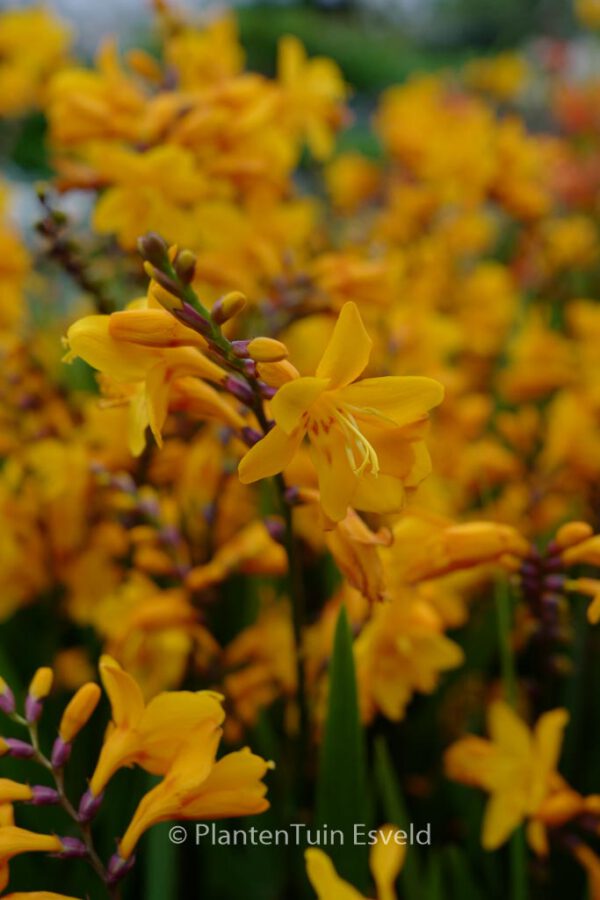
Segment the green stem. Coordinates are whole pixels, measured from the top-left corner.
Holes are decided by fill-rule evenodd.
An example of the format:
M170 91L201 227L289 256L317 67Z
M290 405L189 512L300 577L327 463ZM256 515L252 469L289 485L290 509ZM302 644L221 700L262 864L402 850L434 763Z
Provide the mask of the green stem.
M95 848L90 826L81 822L77 812L66 794L63 771L54 767L51 762L40 749L38 730L36 723L29 723L20 716L14 716L15 720L27 726L29 732L31 743L35 751L34 760L48 770L52 777L59 797L59 804L71 820L76 824L87 851L87 858L89 863L103 883L111 900L119 900L120 890L118 886L111 887L107 882L107 872Z
M515 659L512 642L512 605L509 587L506 581L498 579L495 584L494 592L498 627L498 637L502 682L507 702L514 708L517 701L517 683ZM511 837L510 846L511 874L511 900L527 900L528 896L527 861L527 852L524 828L520 826Z

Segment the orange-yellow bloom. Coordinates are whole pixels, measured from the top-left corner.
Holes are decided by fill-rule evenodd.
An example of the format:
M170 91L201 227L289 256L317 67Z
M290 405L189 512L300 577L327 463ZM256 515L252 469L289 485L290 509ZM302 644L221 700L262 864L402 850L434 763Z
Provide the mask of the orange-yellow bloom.
M532 732L504 701L496 701L490 708L488 715L489 740L472 736L468 736L456 742L446 751L445 760L446 772L451 779L479 787L491 795L484 817L482 840L484 848L491 850L500 846L525 819L538 815L548 797L552 794L557 777L556 769L568 715L564 709L556 709L541 716Z
M159 694L145 706L139 685L111 658L105 655L100 661L100 674L112 707L112 720L93 775L90 781L90 790L96 797L100 794L109 780L119 768L136 764L155 774L164 774L181 748L188 740L191 732L208 723L216 729L224 719L220 695L208 691L192 692L184 691Z
M429 410L441 402L444 388L430 378L393 376L367 379L354 383L370 361L371 343L355 303L345 304L314 376L296 378L280 386L271 404L275 425L243 458L239 467L240 480L246 484L278 473L292 460L304 437L308 435L318 476L321 505L327 517L334 522L344 519L349 505L361 510L385 513L398 511L404 505L406 488L414 487L430 472L430 459L423 441L423 432Z
M227 755L216 763L215 758L222 731L214 722L206 722L189 736L163 780L142 799L119 846L119 854L124 860L129 858L142 834L155 823L171 819L218 819L257 814L266 810L269 804L265 797L266 787L261 780L270 766L265 760L251 753L248 748Z

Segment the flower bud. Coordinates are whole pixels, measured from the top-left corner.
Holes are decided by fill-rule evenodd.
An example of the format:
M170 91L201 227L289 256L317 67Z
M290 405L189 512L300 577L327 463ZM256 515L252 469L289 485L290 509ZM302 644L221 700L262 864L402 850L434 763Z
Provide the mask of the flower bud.
M4 679L0 677L0 710L9 715L15 711L15 700L13 692Z
M30 758L35 754L35 750L33 746L25 742L18 739L9 738L7 739L2 739L7 749L5 752L8 752L12 757L16 758L25 759Z
M124 859L117 853L110 858L107 868L107 882L109 886L113 886L119 882L131 869L135 863L135 856L133 855L126 859Z
M72 750L72 745L63 741L59 736L53 744L51 755L51 761L53 768L58 769L63 768L70 758Z
M215 302L211 313L211 317L216 324L221 325L228 321L242 311L246 305L247 301L245 296L240 291L232 291Z
M249 357L257 362L278 362L285 359L289 356L288 348L281 342L275 339L267 337L256 337L248 342L247 353Z
M102 803L104 796L103 792L95 796L89 788L81 798L78 810L78 819L81 823L85 824L91 821L96 815Z
M66 743L71 743L78 733L86 724L93 713L101 697L101 691L99 686L93 682L89 682L81 687L72 698L65 709L59 727L59 737Z
M31 788L31 803L36 806L47 805L54 805L58 803L60 799L58 792L54 789L50 787L42 785L36 785Z
M59 838L61 845L61 850L56 854L63 858L83 858L88 855L88 851L84 843L77 838L66 836L62 836Z
M30 684L28 694L25 701L25 716L28 722L34 722L38 720L41 714L43 706L43 702L49 694L52 687L54 675L52 670L48 667L41 667L36 672Z
M247 405L251 404L254 398L252 390L246 383L239 380L232 376L227 376L223 382L223 386L226 390L243 403Z
M182 281L187 284L191 283L194 277L197 260L196 256L192 251L184 249L177 256L175 260L174 267L177 274Z
M137 244L138 250L143 259L151 263L160 269L168 260L168 246L162 237L158 234L154 232L150 232L139 238Z

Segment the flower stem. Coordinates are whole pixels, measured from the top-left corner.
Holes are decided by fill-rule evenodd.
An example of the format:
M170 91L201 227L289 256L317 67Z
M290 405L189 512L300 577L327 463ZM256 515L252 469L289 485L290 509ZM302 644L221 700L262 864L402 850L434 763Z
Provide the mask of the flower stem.
M76 824L87 851L87 860L105 886L111 900L119 900L119 888L109 886L107 872L95 848L90 825L81 822L77 812L67 795L64 782L64 775L62 769L55 768L40 748L37 723L27 723L19 717L20 721L26 724L29 732L31 743L35 751L33 759L50 773L54 782L59 799L59 804L70 819Z
M517 701L517 684L515 660L512 642L512 614L510 590L507 581L498 579L495 583L494 592L498 631L498 637L502 682L507 702L514 708ZM513 900L527 900L529 893L527 879L527 851L523 826L519 826L510 839L511 887L510 895Z

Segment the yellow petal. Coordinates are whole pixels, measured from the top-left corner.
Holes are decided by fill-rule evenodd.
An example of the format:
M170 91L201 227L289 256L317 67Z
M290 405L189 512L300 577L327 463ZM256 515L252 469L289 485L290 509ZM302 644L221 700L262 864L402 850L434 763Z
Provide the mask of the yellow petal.
M351 503L360 480L352 469L347 457L344 437L338 428L332 428L328 434L320 434L318 439L311 437L311 455L317 471L321 506L327 517L333 522L338 522L345 518L348 508Z
M239 479L244 485L278 474L290 463L298 448L303 438L302 429L291 435L276 425L260 441L250 448L241 461L238 468Z
M137 726L144 711L144 702L140 688L133 678L121 668L117 662L109 656L105 655L100 660L99 668L102 682L111 702L112 714L112 720L117 728L133 728Z
M356 489L353 496L352 503L355 509L365 512L372 512L382 514L390 514L398 512L404 508L406 500L405 488L402 480L393 476L382 473L376 476L370 473L361 476L357 483Z
M154 773L164 773L179 747L188 741L190 734L206 722L211 722L215 728L223 722L224 716L221 700L221 696L210 691L191 692L180 691L160 694L150 701L140 720L138 728L144 767Z
M444 387L433 379L417 376L389 376L384 377L364 379L343 389L342 394L343 402L362 410L372 410L374 415L380 414L399 426L406 425L420 419L432 408L440 404L444 396Z
M370 866L377 889L377 900L395 900L395 882L403 865L406 853L406 845L397 843L393 838L397 830L393 825L385 825L379 831L378 839L371 849L370 860Z
M279 388L271 403L271 411L276 422L288 435L298 427L304 414L330 385L326 378L319 378L312 376L306 376L288 382Z
M532 751L532 737L527 725L521 720L508 704L502 701L496 701L490 707L488 714L488 729L492 741L509 754L527 759Z
M305 858L308 877L316 893L319 900L364 900L363 896L352 886L339 877L329 857L322 851L312 847L305 852Z
M492 796L487 804L484 816L482 839L482 845L487 850L495 850L504 842L518 826L524 818L524 810L518 795L508 792L504 792Z
M71 351L70 358L80 357L91 366L101 372L108 374L116 380L122 382L135 381L144 377L146 371L159 357L160 350L117 341L109 333L109 316L94 315L78 320L67 331L67 341Z
M332 388L337 388L345 386L356 379L364 370L368 363L372 347L372 342L365 328L357 306L352 302L346 302L342 308L331 337L315 373L318 378L330 379Z

